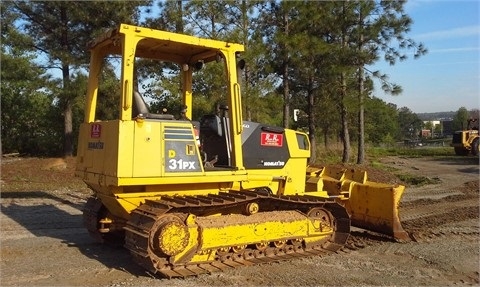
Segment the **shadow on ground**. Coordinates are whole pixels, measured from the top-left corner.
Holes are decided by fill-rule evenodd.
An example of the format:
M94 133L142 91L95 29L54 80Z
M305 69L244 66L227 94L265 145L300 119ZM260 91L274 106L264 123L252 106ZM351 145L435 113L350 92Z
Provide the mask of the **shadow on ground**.
M62 243L71 248L77 248L82 254L103 264L107 267L127 272L135 276L149 276L146 272L132 260L128 250L120 246L111 246L94 242L89 235L82 223L82 213L83 203L75 203L46 192L38 191L33 191L29 192L1 192L2 199L14 199L7 204L3 202L1 205L1 213L18 223L30 232L37 237L47 237L60 239ZM67 198L76 196L73 194L68 194Z
M464 168L459 168L458 171L463 173L467 173L478 174L479 172L480 161L478 156L465 156L463 157L459 156L454 156L450 157L438 157L432 158L432 161L438 162L439 164L450 165L467 166Z

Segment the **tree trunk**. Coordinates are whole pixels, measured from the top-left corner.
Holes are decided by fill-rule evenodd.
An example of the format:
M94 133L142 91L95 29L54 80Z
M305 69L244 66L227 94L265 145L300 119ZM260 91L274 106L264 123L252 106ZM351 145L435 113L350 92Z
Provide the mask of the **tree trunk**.
M343 145L342 162L344 163L348 163L350 156L350 141L348 128L347 111L346 107L342 104L341 105L341 112L342 132L342 141Z
M63 88L63 99L64 103L63 107L64 121L64 156L68 157L73 155L73 135L72 114L73 116L72 109L72 100L70 99L72 92L69 90L71 87L70 83L69 66L67 63L62 66Z
M183 10L182 1L177 1L177 8L178 10L176 15L175 24L175 29L177 33L184 33L184 29L183 22L182 17L183 19Z
M365 159L364 142L365 141L364 136L365 138L364 129L364 89L363 66L359 66L359 77L358 81L359 81L358 99L359 103L358 122L358 149L357 164L363 164Z
M250 93L249 80L250 82L249 75L249 70L247 66L246 66L243 73L245 78L244 85L244 90L242 94L243 95L245 100L243 105L245 106L245 116L247 121L252 121L252 110L250 107L251 102L252 98L250 97Z
M64 156L68 157L73 155L73 134L72 115L73 117L72 109L73 101L71 98L72 93L71 89L70 78L70 70L69 72L70 65L68 59L63 59L62 62L63 95L64 105L64 145ZM67 25L68 20L66 7L65 9L64 5L61 10L61 24L63 28L61 32L61 39L62 49L65 51L69 51L69 41L68 37L69 29Z
M255 99L250 94L250 77L249 79L250 71L248 65L246 65L243 70L243 74L245 78L245 81L243 81L243 90L242 94L244 98L243 104L245 109L245 117L247 121L252 121L252 106L256 105L251 102ZM241 1L241 3L242 23L243 39L242 37L243 44L247 46L248 42L248 27L249 23L248 12L247 4L245 0Z
M348 120L347 109L344 102L347 96L347 91L346 72L342 70L341 75L341 83L340 108L341 118L342 140L343 146L342 163L348 163L350 156L350 141L348 127ZM348 35L346 27L342 27L341 46L342 50L346 50L348 45L347 41ZM345 14L347 2L343 2L342 7ZM347 23L346 19L344 19L344 23Z
M361 63L358 68L358 100L359 104L358 121L358 147L357 160L357 164L363 164L365 159L365 148L364 117L364 68ZM361 53L363 46L364 36L362 32L363 26L363 16L360 8L359 17L359 30L361 31L359 37L359 53Z
M342 86L341 91L340 110L341 116L342 138L343 147L342 160L343 163L348 163L350 156L350 141L348 127L348 118L347 109L344 103L344 99L346 98L346 83L345 74L346 73L342 72L341 77Z
M315 100L313 91L312 86L313 79L310 77L309 81L308 98L308 108L307 106L308 114L308 125L309 135L308 135L311 145L311 155L309 161L310 165L311 164L315 163L316 159L316 146L315 131L316 127L315 125L316 119L314 105L315 107Z
M283 110L283 127L288 129L289 125L290 95L289 86L289 72L288 74L289 63L288 48L284 46L284 55L283 62L284 64L282 73L283 77L283 97L284 101ZM289 33L288 13L287 12L284 16L284 32L286 37L288 37Z
M64 123L65 127L64 132L65 137L64 148L64 156L66 157L73 156L73 135L72 114L72 105L70 100L66 100L68 101L65 103L64 114Z
M284 99L283 107L283 127L288 129L289 125L289 111L290 107L289 105L290 99L289 90L288 69L288 65L286 62L284 67L283 74L283 101Z
M329 132L328 128L324 128L323 130L324 140L324 147L327 148L328 146L328 136Z

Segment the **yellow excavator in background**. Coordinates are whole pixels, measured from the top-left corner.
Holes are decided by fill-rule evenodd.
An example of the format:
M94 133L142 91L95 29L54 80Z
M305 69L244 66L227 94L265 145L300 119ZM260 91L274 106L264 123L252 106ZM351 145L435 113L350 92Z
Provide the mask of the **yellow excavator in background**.
M122 24L90 42L91 55L84 122L80 126L76 173L95 193L86 203L83 216L85 226L93 237L104 242L122 240L136 262L148 270L169 277L188 276L240 266L337 251L346 243L352 225L389 235L396 239L407 240L408 236L401 226L397 207L405 187L368 181L366 172L353 169L311 167L307 165L311 147L307 135L298 131L242 120L240 72L246 63L239 57L244 50L242 45ZM170 114L152 112L138 90L134 76L136 64L141 59L166 63L181 74L183 117L179 119ZM224 105L215 113L205 115L197 122L191 121L195 95L192 90L195 71L210 63L223 67ZM117 57L121 58L119 78L118 118L104 118L96 107L105 91L99 93L106 57Z

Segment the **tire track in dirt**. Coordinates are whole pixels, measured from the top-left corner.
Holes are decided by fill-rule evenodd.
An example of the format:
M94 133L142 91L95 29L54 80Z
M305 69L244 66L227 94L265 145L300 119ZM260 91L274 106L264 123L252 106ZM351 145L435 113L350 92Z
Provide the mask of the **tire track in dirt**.
M478 167L461 159L459 164L428 159L401 159L405 164L405 168L426 176L438 176L442 183L424 187L407 187L405 194L409 200L401 200L400 215L404 227L412 236L414 240L407 242L394 242L388 237L354 228L346 246L339 252L325 256L316 256L277 263L238 268L214 274L182 279L166 280L147 273L133 262L126 250L92 243L81 223L81 210L89 193L75 189L60 189L53 191L42 191L2 192L0 220L2 224L1 241L2 275L0 279L0 286L183 286L353 286L426 286L479 285L478 266L479 262L478 189L478 173L472 172ZM14 166L20 167L20 159Z
M463 191L460 196L451 196L440 199L422 199L402 204L400 211L400 217L403 227L413 241L417 241L434 236L442 236L448 233L455 234L476 235L480 234L478 230L464 232L453 229L438 231L436 230L445 225L470 220L478 220L480 216L478 192L478 181L473 181L465 183L458 189ZM362 232L354 231L347 243L347 248L355 250L358 247L363 247L382 242L389 241L389 238L382 235L366 231Z

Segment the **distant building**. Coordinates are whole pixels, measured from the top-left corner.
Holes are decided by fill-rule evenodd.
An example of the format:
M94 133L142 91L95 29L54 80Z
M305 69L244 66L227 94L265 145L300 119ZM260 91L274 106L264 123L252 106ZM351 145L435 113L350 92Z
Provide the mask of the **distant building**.
M424 138L428 138L432 137L432 131L427 129L422 129L421 133L421 137Z
M442 130L442 135L444 136L448 136L452 135L454 131L453 128L453 120L451 119L444 119L446 120L441 120Z
M426 129L422 130L422 137L447 137L452 135L454 131L453 128L453 120L449 118L447 119L441 119L437 120L423 121L424 125L428 124L426 123L431 123L432 129L433 130L428 130Z

